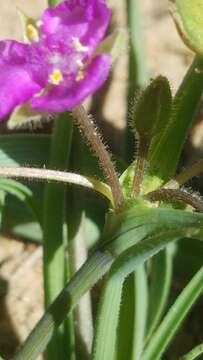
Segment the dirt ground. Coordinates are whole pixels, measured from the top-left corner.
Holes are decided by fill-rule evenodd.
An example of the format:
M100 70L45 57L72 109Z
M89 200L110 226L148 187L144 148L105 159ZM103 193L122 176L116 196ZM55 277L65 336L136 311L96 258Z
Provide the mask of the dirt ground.
M41 315L43 310L43 305L41 248L33 245L29 245L13 239L2 237L0 240L0 276L1 280L0 293L1 310L0 319L0 346L1 352L6 352L8 356L12 355L14 349L28 334ZM151 77L161 73L169 78L174 91L182 79L188 65L191 61L192 55L183 44L180 40L168 11L168 0L140 0L146 44L146 50L149 72ZM35 17L39 16L42 10L47 5L45 0L8 0L5 2L1 1L0 8L0 39L11 38L22 39L20 21L17 12L17 8L21 9L30 16ZM123 128L125 123L126 113L126 108L125 104L127 73L126 74L127 56L124 54L117 64L114 72L113 81L109 89L109 95L105 104L104 113L107 122L113 123L118 127ZM116 7L117 21L119 25L125 26L125 18L123 15L124 0L117 0ZM112 105L112 98L115 99ZM2 315L6 312L6 317Z

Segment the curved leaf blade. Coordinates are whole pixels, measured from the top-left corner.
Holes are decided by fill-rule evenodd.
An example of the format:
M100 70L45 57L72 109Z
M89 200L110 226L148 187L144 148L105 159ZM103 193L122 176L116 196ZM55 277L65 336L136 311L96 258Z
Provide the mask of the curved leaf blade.
M124 209L119 213L111 214L108 222L107 222L103 240L100 244L98 250L94 253L74 276L51 305L46 312L28 338L19 353L15 356L14 360L34 360L45 349L55 330L75 306L83 294L93 286L111 268L110 276L116 278L120 283L129 274L155 254L165 247L169 242L174 241L178 238L185 236L199 239L203 239L203 214L193 213L179 210L150 208L139 206L135 207Z
M182 323L191 308L202 292L203 290L203 266L199 270L178 297L175 302L169 310L153 337L144 351L142 359L145 360L159 360L169 344L171 340Z
M198 0L192 0L176 0L176 4L172 8L172 13L179 32L182 38L186 45L199 54L203 55L203 40L202 42L203 36L203 5L202 1Z
M172 268L173 256L170 244L166 249L155 256L152 262L152 268L150 273L151 275L151 283L149 291L149 300L148 323L148 328L146 341L148 341L158 324L163 312L167 302L171 283L172 277Z
M200 344L193 349L187 354L186 353L183 357L182 356L180 360L193 360L200 356L203 352L203 343Z

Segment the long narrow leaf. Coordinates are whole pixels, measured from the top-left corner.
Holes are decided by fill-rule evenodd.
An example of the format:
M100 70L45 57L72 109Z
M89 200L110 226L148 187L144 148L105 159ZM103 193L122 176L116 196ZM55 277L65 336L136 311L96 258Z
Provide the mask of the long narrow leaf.
M65 265L64 225L65 217L65 200L66 188L63 184L51 183L47 183L45 187L44 198L44 204L43 212L44 216L43 220L43 261L44 279L45 301L45 307L47 308L64 287L66 282ZM50 168L66 169L68 164L72 137L72 123L67 113L63 113L55 122L54 129L52 136L50 155ZM57 358L64 359L71 356L72 352L72 343L65 345L65 339L67 340L69 335L65 333L65 327L63 326L55 332L47 350L47 357L54 360ZM65 354L67 350L69 354Z
M127 15L128 25L130 32L130 42L129 63L128 76L129 74L128 93L128 110L131 111L131 103L134 97L137 90L143 88L146 84L148 80L148 75L147 71L145 50L144 41L144 35L143 26L141 22L141 16L140 12L139 5L140 0L126 0L127 10ZM127 158L131 161L134 145L134 138L128 127L127 131L126 152Z
M147 313L148 301L148 297L147 278L144 265L140 265L142 266L138 266L136 270L134 275L135 277L135 313L133 337L133 345L132 360L139 360L143 349L144 341L146 326Z
M153 337L144 351L142 359L145 360L156 360L160 359L170 342L173 337L181 325L185 318L188 313L198 298L201 294L203 290L203 268L202 266L178 297L177 299L166 315L161 324L153 336Z
M50 135L42 135L18 134L13 135L0 135L0 166L11 166L24 165L31 166L29 165L36 166L48 166L48 158L50 143Z
M196 57L189 69L179 89L178 90L173 102L173 108L170 122L151 155L150 164L151 169L153 169L154 173L162 179L167 180L174 175L177 167L181 152L189 130L193 122L196 111L202 97L203 85L203 72L197 69L201 69L203 62L202 58ZM167 160L170 153L170 161Z
M181 358L180 360L193 360L197 358L199 358L200 355L203 354L203 343L200 344L193 349L188 353L186 354L182 357Z
M42 217L39 205L33 194L32 190L26 186L14 180L1 178L0 181L0 189L16 197L21 201L26 202L30 207L35 215L37 219L40 224L42 223Z
M171 284L172 274L172 264L173 258L172 253L170 245L166 250L162 251L153 259L152 264L152 268L150 273L152 274L150 287L149 292L149 309L148 313L149 315L148 320L148 324L147 341L150 337L158 324L162 314L167 302L170 288Z
M119 319L117 339L116 350L116 354L115 359L117 360L132 359L133 347L133 343L135 312L135 273L132 273L125 281L124 283L121 302L121 306Z
M117 345L117 351L116 358L117 360L134 359L139 359L142 351L145 330L147 310L147 280L144 266L139 266L136 271L129 276L126 280L124 285L122 302L121 307Z
M193 213L178 210L150 208L140 207L136 206L131 209L125 209L119 214L110 214L110 221L107 221L106 228L104 234L105 237L100 245L99 249L92 255L62 291L56 299L50 306L21 349L14 359L17 360L34 360L46 347L56 329L77 303L81 296L95 284L109 269L114 261L111 271L111 275L121 281L142 264L165 247L168 243L180 237L190 237L199 239L203 239L203 214Z
M101 301L97 319L96 332L94 339L92 358L92 360L100 360L113 359L115 354L115 347L117 331L121 298L123 283L123 281L118 278L110 277L107 281L105 286L103 295Z

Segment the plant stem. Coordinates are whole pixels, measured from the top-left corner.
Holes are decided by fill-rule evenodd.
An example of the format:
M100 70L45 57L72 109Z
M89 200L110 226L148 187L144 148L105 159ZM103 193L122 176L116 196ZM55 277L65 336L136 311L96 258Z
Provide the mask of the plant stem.
M46 312L23 345L18 354L12 360L36 360L37 356L45 349L50 340L53 335L55 330L64 319L64 314L68 314L74 307L82 295L98 281L109 269L113 261L113 259L109 252L105 252L96 251L77 273L74 277L61 292L55 300L50 306Z
M134 176L132 190L132 194L133 196L137 196L140 194L141 186L144 176L145 166L148 150L148 146L144 139L140 139L138 151L138 155L136 163L135 175Z
M193 360L197 358L199 358L199 357L203 352L203 343L200 344L193 349L188 353L183 356L182 356L180 360Z
M0 177L2 178L6 177L13 178L20 178L32 180L34 179L39 180L51 181L60 182L68 184L73 184L85 187L86 188L91 189L100 193L104 195L107 199L111 201L113 206L113 201L109 187L104 183L96 179L68 172L53 170L37 168L15 167L0 167Z
M147 68L146 63L146 58L144 44L143 27L141 21L141 16L139 6L139 0L127 0L127 10L128 24L130 35L130 43L129 50L130 48L129 57L129 63L128 78L129 78L128 85L128 114L131 109L132 105L131 103L134 98L135 94L138 89L142 89L146 84L148 80ZM132 161L132 152L134 140L133 136L131 131L127 127L126 142L126 150L127 160Z
M146 199L150 201L164 201L169 202L176 201L180 201L191 206L195 209L200 212L203 212L203 203L198 197L193 195L188 192L183 190L169 189L163 189L165 188L157 190L151 192L146 195L145 196Z
M64 232L65 210L65 195L66 189L64 184L48 183L45 188L44 202L43 244L43 261L44 279L45 301L45 308L47 308L53 301L63 288L67 279L67 274L65 274ZM68 119L67 113L63 113L55 122L50 151L50 167L63 169L67 168L69 158L72 136L72 123L71 119ZM47 356L49 360L58 358L63 359L64 357L64 349L62 343L67 336L66 336L64 328L60 328L55 331L54 335L49 344L47 350Z
M100 162L102 168L111 189L115 205L117 208L124 200L124 199L120 183L119 184L119 179L116 172L110 155L102 141L99 133L92 119L88 115L85 110L83 106L79 105L73 109L73 116L76 123L90 145L94 153L98 158Z
M128 24L130 31L130 47L129 70L129 97L133 97L136 89L143 88L146 84L148 80L148 76L147 72L145 51L144 44L143 26L142 25L141 16L139 6L139 0L127 0L127 4Z

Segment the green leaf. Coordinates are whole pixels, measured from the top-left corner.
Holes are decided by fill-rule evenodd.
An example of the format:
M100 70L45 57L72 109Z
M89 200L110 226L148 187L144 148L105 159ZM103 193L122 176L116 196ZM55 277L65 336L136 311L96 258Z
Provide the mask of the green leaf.
M133 181L135 172L135 166L133 162L123 173L120 177L120 181L122 188L124 194L126 198L130 198L131 197ZM143 195L155 190L161 186L162 184L162 180L156 176L148 174L145 174L144 179L141 186L141 194Z
M141 23L141 18L139 6L139 2L132 0L127 0L127 8L128 24L130 31L130 53L129 74L129 78L130 82L129 87L129 97L133 97L137 88L142 88L147 83L148 77L146 63L145 59L146 59L144 46L144 42L143 27Z
M47 308L54 299L60 292L64 286L67 280L64 236L64 225L66 213L65 198L66 200L66 189L65 184L53 182L45 184L43 203L43 261L44 281L45 307ZM67 169L68 166L72 141L72 135L73 125L68 112L60 115L54 124L54 128L51 141L49 167L63 170ZM72 332L72 325L69 321L70 329L68 329L63 325L55 331L54 335L49 344L47 351L47 357L54 360L60 358L61 360L71 356L73 350L72 350L72 343L64 344L69 337L69 331ZM69 273L69 262L67 265Z
M135 305L134 326L132 340L132 360L139 360L143 349L146 326L147 315L148 305L148 291L147 276L144 265L140 265L142 266L138 266L134 274L135 280Z
M41 224L42 216L40 209L39 203L38 202L35 198L31 189L24 185L14 180L1 178L0 181L0 189L7 193L8 193L18 198L20 201L25 202L29 205L36 217L40 224Z
M172 276L173 249L173 245L169 245L166 250L162 251L153 258L151 267L150 276L149 302L148 318L148 322L147 341L151 337L159 322L164 310L167 303L169 293L171 284Z
M118 323L120 306L121 298L123 283L119 278L111 277L106 281L99 307L96 325L96 332L94 338L92 357L92 360L100 360L113 359L115 354L116 334Z
M154 146L150 155L150 171L164 181L169 180L175 174L181 153L184 144L188 133L191 127L199 104L201 100L203 87L203 59L196 57L188 71L180 87L177 92L173 101L170 122L165 130L157 141L156 145Z
M128 205L118 212L114 213L109 213L102 238L101 242L102 246L106 248L116 257L123 253L132 246L133 246L142 239L150 235L169 234L180 236L184 234L188 237L201 238L203 229L203 214L165 208L150 208L151 204L144 202L137 204L135 200L131 201Z
M169 310L165 317L150 341L143 354L142 360L159 360L177 331L195 302L201 294L203 290L203 267L202 266L198 272L195 275L178 297L175 302Z
M203 239L203 214L188 212L179 210L167 209L149 208L145 206L136 206L136 202L132 201L118 213L110 213L101 242L96 250L61 292L48 309L29 337L20 351L12 360L34 360L46 347L56 329L75 306L83 294L88 290L111 268L110 276L115 277L115 281L122 282L125 277L166 246L170 242L184 236L200 239Z
M48 157L50 142L50 135L11 134L13 135L0 135L0 166L7 166L30 165L42 167L48 165ZM35 241L41 241L41 230L38 223L33 215L29 210L29 208L24 206L22 198L22 204L12 196L7 198L6 199L3 215L3 223L2 225L5 232L10 233L11 231L18 236L22 236L25 238L31 239ZM37 211L37 218L42 217L39 213L41 194L39 194L42 184L29 184L29 191L34 193L35 201L39 202L38 209L35 207L34 211ZM10 194L13 190L14 181L7 189ZM18 182L18 188L21 192L19 188L21 186ZM26 199L30 201L32 198Z
M155 134L157 139L166 127L170 116L171 107L172 103L172 96L168 80L164 76L159 76L150 82L151 83L142 91L136 96L134 106L133 116L131 122L132 129L136 129L138 133L141 140L147 142L148 146Z
M200 344L193 349L188 353L183 356L182 356L180 360L193 360L197 358L199 358L200 355L203 354L203 343Z
M144 266L139 266L134 273L131 274L126 280L124 284L119 323L118 333L117 344L116 360L135 359L139 360L142 352L143 343L145 332L148 299L147 278Z
M139 1L128 0L126 1L127 13L127 17L129 32L129 38L130 42L129 47L129 52L128 81L128 113L130 113L132 105L132 101L134 98L135 94L138 89L142 89L146 84L148 80L148 73L146 61L145 46L143 26L141 19ZM132 162L132 159L134 155L134 137L128 126L126 137L126 158L128 162Z
M186 45L199 54L203 56L203 4L201 0L186 0L176 0L175 4L172 7L172 13L179 32L182 38Z
M0 135L0 166L32 165L33 166L48 166L48 158L50 142L50 135L26 135L16 134L14 135Z

